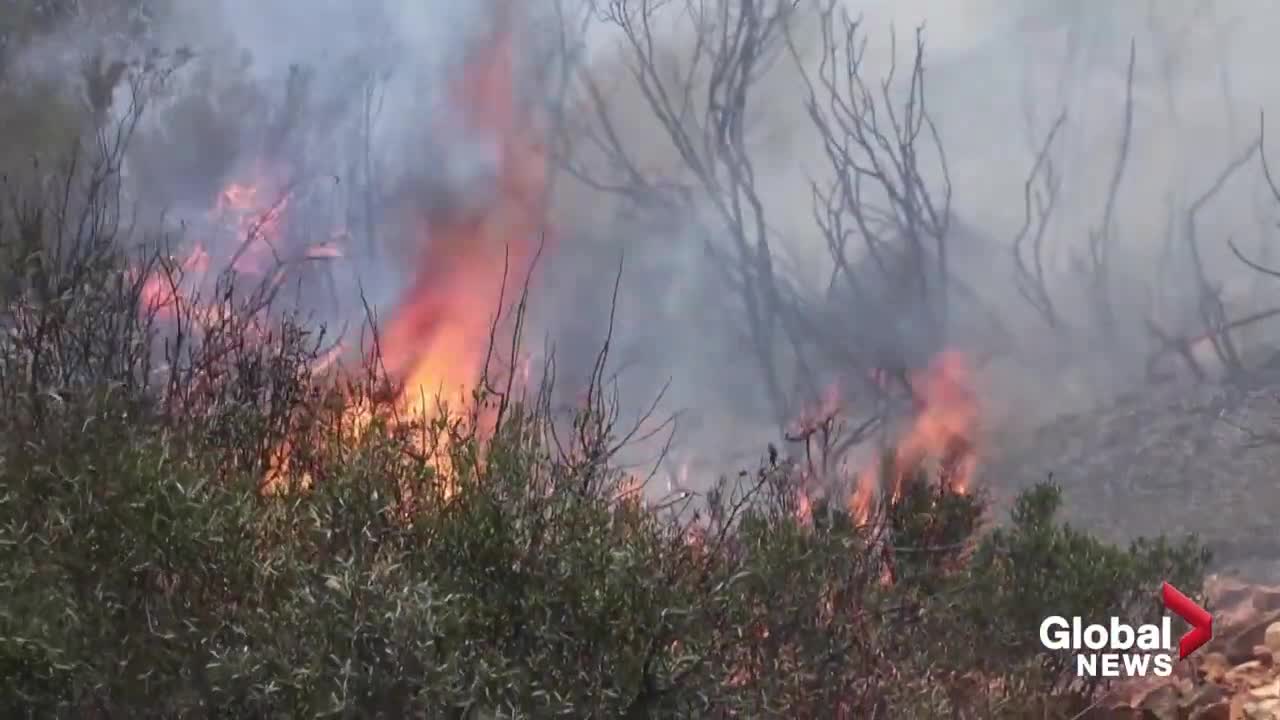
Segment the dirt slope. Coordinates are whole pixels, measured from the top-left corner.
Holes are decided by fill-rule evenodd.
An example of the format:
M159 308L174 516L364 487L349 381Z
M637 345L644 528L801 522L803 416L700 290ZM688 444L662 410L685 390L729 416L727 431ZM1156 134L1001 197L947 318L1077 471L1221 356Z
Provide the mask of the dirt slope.
M993 457L983 474L998 502L1005 503L1014 492L1050 475L1065 488L1067 520L1119 542L1141 535L1198 533L1216 553L1215 569L1258 582L1280 582L1280 365L1274 362L1236 385L1166 386L1124 398L1108 409L1057 419Z

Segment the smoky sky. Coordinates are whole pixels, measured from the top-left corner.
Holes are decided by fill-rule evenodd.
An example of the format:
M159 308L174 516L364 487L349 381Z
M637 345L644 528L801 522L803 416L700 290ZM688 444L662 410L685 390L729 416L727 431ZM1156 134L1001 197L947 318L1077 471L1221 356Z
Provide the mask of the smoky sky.
M1280 92L1270 77L1280 58L1272 32L1280 13L1264 0L1159 0L1125 3L1066 3L1049 0L849 0L849 11L862 14L868 79L887 73L895 45L898 65L908 63L917 28L926 40L926 96L946 153L957 229L955 270L1006 325L998 339L975 320L946 342L994 355L982 380L993 418L1032 414L1037 419L1104 400L1137 383L1153 346L1148 327L1153 313L1169 332L1193 333L1200 283L1186 265L1188 227L1193 229L1212 286L1236 315L1280 301L1278 282L1247 269L1227 249L1228 238L1264 263L1274 241L1278 204L1268 191L1256 156L1243 164L1191 221L1187 210L1258 136L1262 116L1279 118ZM153 153L151 183L177 189L171 203L197 209L210 188L246 172L280 123L294 123L287 156L315 188L316 221L376 226L381 245L350 257L343 293L360 287L386 308L393 305L409 252L394 204L408 186L455 199L482 192L494 165L492 144L449 119L450 80L493 19L493 3L472 1L222 0L179 4L160 20L146 41L160 47L190 47L201 70L183 69L190 92L210 98L195 109L160 102L140 135L204 149ZM685 429L711 444L756 447L777 433L763 405L736 309L695 230L680 217L655 217L560 178L554 222L562 235L547 257L535 338L555 341L565 373L583 372L607 327L609 298L619 261L623 267L614 342L631 406L667 386L665 412L687 411ZM801 78L786 56L760 81L750 105L754 157L777 251L797 288L819 287L832 264L813 219L808 181L832 173L804 108ZM568 47L607 82L623 114L622 140L641 151L654 172L680 176L684 170L621 58L618 32L569 3L562 8L568 33L554 37L551 3L518 34L526 48ZM1066 118L1051 152L1061 194L1045 237L1047 273L1057 301L1076 326L1071 334L1048 330L1016 291L1010 247L1024 219L1026 178L1040 146L1060 113ZM1126 78L1131 47L1134 61L1129 149L1110 229L1116 330L1110 335L1096 333L1088 307L1092 293L1075 273L1102 218L1125 127ZM849 301L824 310L832 335L900 320L882 306L870 311ZM690 29L677 22L655 40L662 51L678 58L693 45ZM280 119L290 81L302 69L309 87L297 119ZM42 47L40 58L72 54L92 41L72 33ZM534 91L554 95L536 53L520 55ZM372 86L378 108L366 147L359 132ZM1249 341L1265 345L1272 333L1260 330ZM375 202L355 190L375 184Z

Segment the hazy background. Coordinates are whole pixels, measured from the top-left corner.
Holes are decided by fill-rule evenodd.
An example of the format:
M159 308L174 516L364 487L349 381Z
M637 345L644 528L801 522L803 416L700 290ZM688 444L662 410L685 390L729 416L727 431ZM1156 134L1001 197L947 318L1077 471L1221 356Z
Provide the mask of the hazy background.
M945 148L953 191L955 271L1001 315L1006 331L985 336L957 309L959 333L947 338L922 338L911 351L924 358L946 345L984 355L979 380L993 437L1140 388L1153 343L1145 321L1155 315L1169 332L1196 333L1198 288L1186 260L1186 209L1258 135L1261 113L1280 117L1280 93L1270 76L1280 60L1273 33L1280 11L1262 0L1061 3L1048 0L887 0L847 4L865 15L866 77L873 84L889 65L891 28L896 31L900 77L910 58L915 27L925 27L927 99ZM450 81L492 17L489 2L461 1L222 0L204 3L132 4L115 15L69 12L70 20L5 47L5 82L28 84L73 77L86 52L139 56L151 48L194 52L140 128L128 169L145 219L190 229L222 187L246 177L302 178L299 208L317 237L344 228L353 238L347 257L333 266L330 291L311 299L316 316L335 325L359 319L361 291L379 308L393 307L414 249L400 209L406 196L462 202L483 194L494 169L493 144L449 119ZM561 177L555 187L557 240L538 290L535 337L556 343L568 386L581 377L603 335L615 268L625 256L614 346L626 404L636 409L668 382L663 412L681 412L681 457L758 452L778 431L741 332L741 311L704 249L705 230L677 214L649 212ZM748 100L750 147L780 269L801 293L821 286L832 263L813 221L808 179L832 173L804 108L805 88L785 51ZM568 50L606 86L621 137L657 176L685 177L685 169L627 70L617 30L567 0L558 18L552 2L520 20L522 88L589 125L590 106L558 85L554 50ZM1249 270L1227 252L1227 238L1266 263L1279 208L1267 191L1255 156L1204 209L1197 224L1201 252L1230 312L1238 316L1280 301L1280 282ZM1046 239L1051 282L1061 310L1074 317L1072 333L1049 332L1013 291L1011 245L1024 218L1023 187L1040 143L1063 110L1068 118L1051 152L1063 191ZM1113 287L1118 329L1103 339L1085 310L1091 293L1072 269L1101 218L1124 124L1125 79L1131 41L1135 51L1132 146L1115 213ZM833 337L896 319L837 301L817 315ZM661 53L677 60L694 45L690 25L675 20L654 38ZM801 13L793 37L802 51L816 42L811 14ZM810 387L841 376L841 368L824 366ZM1241 345L1265 345L1269 334L1255 328ZM798 397L809 391L787 381Z

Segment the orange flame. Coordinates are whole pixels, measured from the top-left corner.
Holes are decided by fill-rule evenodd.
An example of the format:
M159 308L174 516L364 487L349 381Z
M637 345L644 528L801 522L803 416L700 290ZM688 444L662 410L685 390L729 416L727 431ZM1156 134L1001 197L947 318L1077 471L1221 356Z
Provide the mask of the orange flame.
M168 268L157 268L145 277L139 290L141 309L146 313L153 313L156 318L163 320L171 320L177 317L181 308L190 304L190 286L199 283L209 270L210 257L201 244L197 243L191 251L176 267L170 266L175 272L170 273Z
M145 279L141 290L143 309L155 313L159 319L175 320L180 310L188 310L198 321L201 315L213 315L211 308L202 307L196 296L210 285L217 273L210 273L215 263L221 271L228 268L238 273L261 275L274 263L274 248L279 245L289 198L288 194L272 199L266 191L268 174L257 171L255 182L232 182L219 192L208 214L213 236L201 238L178 266L181 272L172 275L161 268L153 272ZM331 252L320 246L317 257L332 257ZM309 250L306 257L314 257Z
M944 351L934 358L929 369L912 374L912 384L916 392L916 413L912 422L896 444L892 460L893 475L884 491L897 498L906 480L926 462L936 462L939 479L955 492L966 492L971 485L978 463L977 443L980 409L969 366L964 355L956 351ZM878 463L860 473L850 504L851 512L862 522L868 518L875 492L885 468Z
M547 154L536 125L517 103L510 11L504 4L492 38L466 64L453 92L466 127L496 142L499 150L496 187L485 205L426 216L418 227L419 256L415 259L411 283L379 335L381 362L396 383L399 409L419 417L434 417L437 398L456 408L469 400L464 393L480 382L500 301L518 293L546 219ZM234 234L236 242L216 244L217 264L234 272L260 275L269 280L291 204L292 194L270 189L278 185L266 181L276 173L256 172L254 182L232 182L218 194L210 216L216 230ZM142 297L148 308L164 308L180 301L195 288L176 288L163 276L145 278ZM289 472L292 443L287 440L277 447L263 487L275 487ZM303 251L302 259L342 258L343 232ZM530 367L528 358L501 358L518 382L526 382ZM205 270L211 262L202 247L182 264ZM368 408L351 408L350 419L358 429L369 422ZM337 349L316 363L320 371L337 363ZM189 284L199 287L204 277Z
M795 511L795 519L802 527L812 527L813 523L813 511L812 502L808 493L802 491L798 496Z
M220 220L234 230L236 236L244 244L233 260L232 268L238 272L253 274L260 273L266 268L281 235L284 217L289 205L290 197L287 193L275 198L267 197L262 183L251 184L231 183L218 195L216 210Z
M512 37L505 17L501 17L494 38L467 64L455 91L467 127L491 137L500 147L497 185L490 201L479 209L457 210L427 217L420 230L421 252L409 287L381 333L379 348L383 365L397 384L399 409L420 419L436 415L438 399L452 409L469 402L466 393L480 381L502 295L517 293L522 271L532 259L534 238L545 225L547 166L545 149L534 133L535 124L519 112L515 96ZM265 482L266 490L276 487L288 472L289 443L284 444ZM527 361L512 357L510 370L518 380L529 371ZM429 454L448 477L448 456L435 447ZM359 428L369 420L366 409L353 407L350 418ZM335 257L338 253L328 245L313 248L308 257ZM447 486L441 488L446 499L457 489Z
M943 479L956 491L964 492L969 486L977 464L976 435L979 423L979 406L969 366L964 356L960 352L948 351L939 355L928 370L913 378L919 393L919 411L914 425L899 443L897 457L899 467L914 467L930 456L940 461Z
M481 210L430 218L424 229L427 250L420 259L410 290L383 333L382 350L389 371L404 382L403 397L410 409L429 414L435 409L427 404L438 396L448 402L466 401L464 395L452 395L473 387L478 382L504 283L519 282L521 270L531 258L534 238L545 224L546 149L532 134L533 125L517 110L513 73L513 49L510 31L503 17L493 42L468 65L456 90L470 127L496 138L500 147L498 185L493 201ZM515 277L507 278L508 268Z

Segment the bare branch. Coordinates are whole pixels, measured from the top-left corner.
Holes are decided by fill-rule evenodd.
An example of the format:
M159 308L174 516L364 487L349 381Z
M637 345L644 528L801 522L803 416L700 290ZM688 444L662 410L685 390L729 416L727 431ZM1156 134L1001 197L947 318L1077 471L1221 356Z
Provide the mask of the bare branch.
M1126 90L1124 106L1124 122L1115 166L1108 188L1106 201L1100 226L1091 232L1089 236L1090 280L1093 289L1092 298L1104 332L1111 333L1115 327L1115 317L1110 295L1110 280L1109 253L1114 231L1114 216L1116 203L1129 159L1133 127L1134 105L1133 88L1136 59L1136 41L1131 39L1126 77Z
M1013 249L1017 287L1019 291L1051 328L1058 328L1063 320L1056 309L1047 285L1043 258L1045 238L1058 197L1061 182L1054 172L1050 152L1054 140L1065 124L1068 112L1064 109L1054 122L1039 150L1024 186L1024 223L1014 240ZM1029 262L1025 246L1029 234L1033 232ZM1035 185L1038 179L1044 186L1038 190Z
M1242 152L1217 176L1212 184L1188 207L1185 223L1185 236L1199 292L1199 311L1210 341L1216 354L1230 375L1241 371L1243 367L1228 328L1226 309L1221 297L1221 291L1210 282L1201 255L1197 233L1197 217L1206 205L1220 193L1227 183L1261 148L1261 140L1255 140Z

